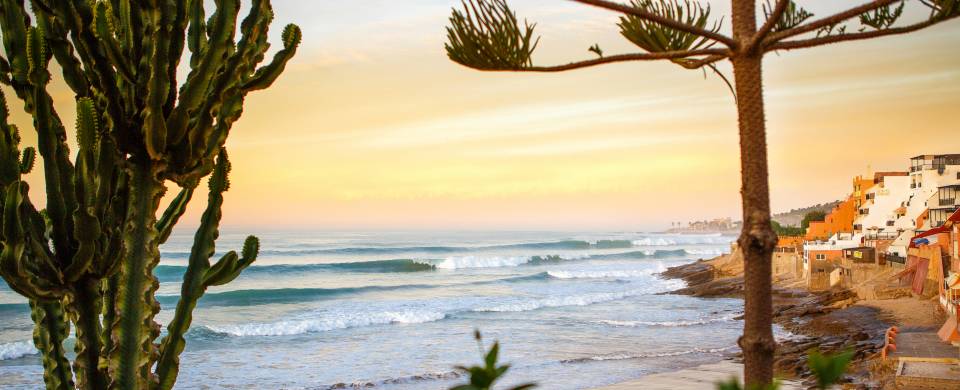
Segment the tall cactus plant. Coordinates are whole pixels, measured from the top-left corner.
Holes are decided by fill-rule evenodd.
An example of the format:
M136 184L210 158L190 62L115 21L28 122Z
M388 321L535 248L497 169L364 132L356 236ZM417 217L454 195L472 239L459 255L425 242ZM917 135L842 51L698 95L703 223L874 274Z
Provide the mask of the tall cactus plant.
M11 89L32 118L38 141L37 149L20 147L19 129L8 121L7 97L0 93L0 274L13 290L28 298L35 327L34 341L42 356L45 383L49 389L170 389L174 385L193 309L207 287L230 282L257 258L258 239L248 238L240 255L231 251L211 265L229 167L224 145L232 125L240 118L247 93L269 87L279 76L302 40L298 26L286 25L282 35L283 47L266 63L268 29L274 14L269 0L254 0L239 27L240 0L216 0L209 18L203 0L29 0L30 11L23 0L0 0L0 28L5 56L0 56L0 82ZM164 339L154 318L160 309L154 296L159 284L152 272L160 260L159 248L182 215L202 179L209 176L209 200L196 235L179 302ZM77 99L76 154L70 155L66 131L48 90L52 60ZM22 179L32 168L38 151L42 160L47 203L41 211L31 202L28 183ZM181 190L158 219L161 200L171 182ZM76 357L69 363L63 343L74 328ZM189 69L185 77L178 76L178 66L188 50Z

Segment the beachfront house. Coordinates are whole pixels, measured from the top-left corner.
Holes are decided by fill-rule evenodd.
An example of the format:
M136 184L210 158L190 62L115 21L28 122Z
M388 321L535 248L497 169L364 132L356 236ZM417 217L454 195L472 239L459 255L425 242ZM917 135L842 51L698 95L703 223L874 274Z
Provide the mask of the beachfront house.
M821 241L808 241L803 244L803 276L807 283L807 287L812 291L823 290L837 285L841 281L834 272L841 269L840 263L843 257L843 250L851 248L861 247L861 237L852 233L836 233L830 239Z
M874 185L865 191L865 199L858 210L854 223L854 233L863 236L863 245L876 249L873 253L883 253L902 231L897 229L894 225L900 214L904 201L908 198L910 191L910 181L909 172L876 172L873 177Z
M952 213L940 227L936 228L937 232L917 239L918 256L920 254L919 248L926 248L925 254L932 254L929 248L934 247L940 251L942 266L945 272L937 279L937 290L940 300L940 305L947 314L947 320L940 329L938 333L941 340L952 343L960 341L960 333L958 329L960 322L957 315L960 307L960 209ZM933 235L936 242L930 243Z
M939 193L941 188L960 185L960 154L945 154L943 155L923 155L912 158L910 164L910 192L897 219L892 227L903 230L886 250L886 255L891 258L906 258L911 238L930 229L930 223L935 217L940 221L945 219L944 212L938 211L930 212L931 208L939 211Z

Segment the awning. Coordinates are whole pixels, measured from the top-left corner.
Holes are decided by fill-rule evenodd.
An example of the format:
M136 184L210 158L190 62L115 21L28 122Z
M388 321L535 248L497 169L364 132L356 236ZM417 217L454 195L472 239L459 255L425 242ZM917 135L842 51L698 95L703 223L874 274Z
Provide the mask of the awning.
M913 248L917 247L919 245L928 245L936 242L936 240L933 236L940 233L946 233L950 231L944 226L936 228L913 237L910 241L910 247Z
M960 209L958 209L954 214L947 219L947 221L955 223L960 223Z

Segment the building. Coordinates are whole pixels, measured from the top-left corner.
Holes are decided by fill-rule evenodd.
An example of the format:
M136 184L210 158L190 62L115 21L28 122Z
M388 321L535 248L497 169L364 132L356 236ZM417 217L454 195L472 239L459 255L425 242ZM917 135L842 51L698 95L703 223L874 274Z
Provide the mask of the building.
M824 241L808 241L804 243L802 260L803 262L803 278L810 278L816 276L816 272L822 272L826 270L828 264L838 266L843 257L843 252L845 249L861 247L861 237L852 233L837 233L829 239Z
M878 250L874 253L883 253L902 231L894 227L903 203L908 198L910 191L910 178L908 172L879 172L874 175L874 185L865 192L865 199L858 210L853 227L853 232L863 237L864 245Z
M936 281L938 285L939 299L941 306L948 315L948 319L941 328L938 334L943 341L950 342L960 342L958 312L960 312L960 209L945 219L943 225L925 233L925 237L918 237L916 241L917 249L933 247L938 250L943 262L942 266L944 271Z
M823 221L814 221L809 224L805 237L805 241L822 241L827 240L834 235L838 233L852 233L854 220L857 214L857 205L858 199L851 195L849 198L836 206L828 213Z
M911 238L930 229L932 224L941 223L945 220L947 211L939 211L946 209L950 211L949 207L939 208L939 194L941 188L960 185L960 154L946 154L942 155L923 155L912 158L910 164L910 192L904 201L901 209L896 210L897 220L885 231L901 231L885 252L895 258L906 258ZM946 190L944 194L948 194L950 190ZM930 212L931 208L938 211Z
M929 210L927 215L926 224L922 227L926 230L943 226L950 216L954 214L960 207L960 198L957 196L960 191L960 184L953 184L939 187L937 193L927 200Z

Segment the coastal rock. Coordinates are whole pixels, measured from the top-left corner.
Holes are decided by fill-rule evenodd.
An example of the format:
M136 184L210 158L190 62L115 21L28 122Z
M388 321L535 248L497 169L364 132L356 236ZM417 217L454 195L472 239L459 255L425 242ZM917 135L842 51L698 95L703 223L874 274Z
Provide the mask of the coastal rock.
M796 285L796 280L792 283L776 283L773 289L774 321L794 336L780 341L776 353L775 370L782 376L810 381L811 373L807 365L807 357L810 351L817 349L824 353L837 353L852 349L855 354L851 372L853 376L847 378L848 386L863 387L865 383L853 383L852 378L869 378L868 360L877 354L882 345L883 331L890 325L881 318L878 310L853 304L857 301L856 292L844 289L835 289L818 292L810 292L799 289L782 287L789 284ZM684 280L688 286L669 293L699 297L743 297L744 288L742 274L730 275L729 270L737 270L736 264L743 262L733 254L670 268L659 276L666 278ZM734 357L741 357L738 352Z

